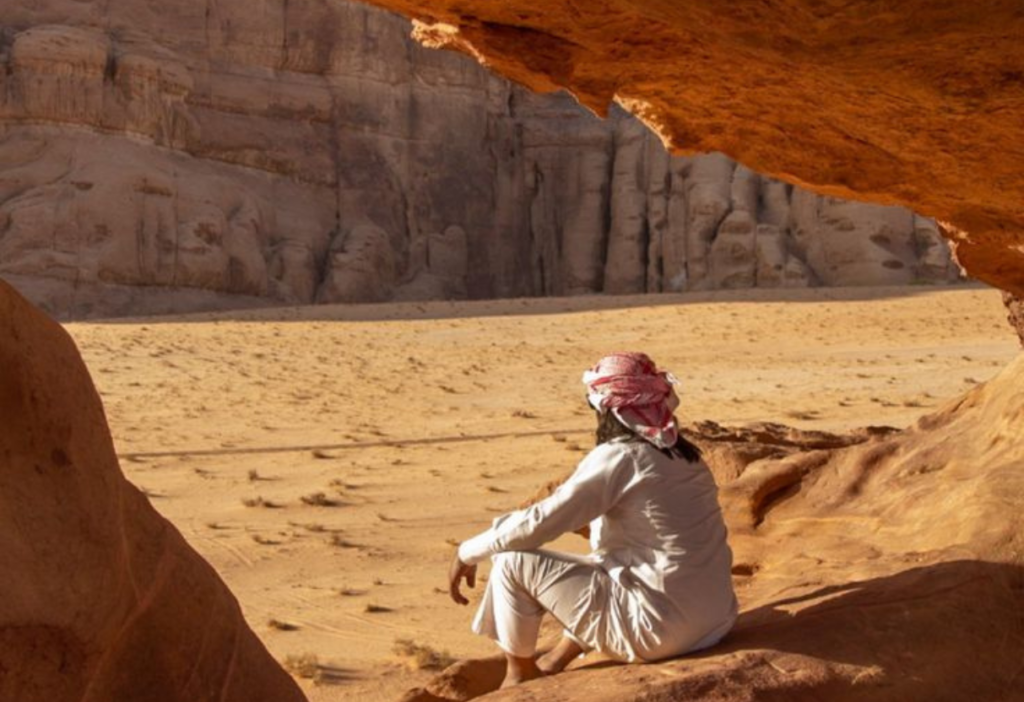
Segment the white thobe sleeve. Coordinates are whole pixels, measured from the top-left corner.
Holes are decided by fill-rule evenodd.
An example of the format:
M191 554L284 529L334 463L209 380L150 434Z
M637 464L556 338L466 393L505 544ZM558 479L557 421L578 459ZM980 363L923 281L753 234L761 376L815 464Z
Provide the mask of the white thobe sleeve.
M509 513L496 519L490 529L462 543L458 550L459 559L466 564L476 564L500 552L530 550L535 549L565 533L577 530L605 513L614 506L631 477L626 446L620 443L604 443L595 448L581 462L572 476L548 497L526 509Z

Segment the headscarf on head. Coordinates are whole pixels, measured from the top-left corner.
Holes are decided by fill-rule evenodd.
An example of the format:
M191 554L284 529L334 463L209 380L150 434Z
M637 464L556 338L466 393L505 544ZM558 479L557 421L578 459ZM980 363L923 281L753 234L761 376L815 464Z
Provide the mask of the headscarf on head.
M620 422L646 440L661 449L669 449L676 445L679 435L673 411L679 404L679 400L673 388L679 381L670 373L658 370L652 360L644 353L615 353L602 358L594 367L583 374L583 383L587 386L589 403L600 412L611 411Z

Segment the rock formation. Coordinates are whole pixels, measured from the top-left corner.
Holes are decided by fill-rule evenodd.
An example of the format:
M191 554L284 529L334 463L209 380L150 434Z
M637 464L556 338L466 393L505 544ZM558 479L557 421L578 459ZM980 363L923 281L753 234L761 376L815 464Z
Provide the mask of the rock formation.
M874 428L843 436L760 425L736 431L708 424L689 427L688 436L701 445L721 487L720 498L729 528L741 614L734 631L718 646L677 660L650 665L585 668L485 696L489 700L631 702L684 699L729 702L757 699L866 701L1020 699L1019 672L1024 655L1024 454L1018 430L1024 415L1024 358L1023 354L1001 374L903 431ZM462 662L404 698L404 702L462 701L493 691L501 679L500 659Z
M1008 311L1008 320L1017 333L1021 341L1022 346L1024 346L1024 300L1011 295L1008 293L1004 293L1003 298Z
M861 0L766 0L755 5L704 0L599 0L584 7L570 0L555 0L542 6L523 0L496 3L479 0L371 0L375 4L416 19L418 38L430 46L459 49L498 72L540 92L567 87L585 104L603 115L614 100L648 122L675 152L722 152L758 171L827 195L903 205L947 222L958 260L970 275L1020 296L1024 294L1024 213L1019 205L1024 199L1024 141L1019 128L1024 72L1024 16L1018 3L1002 0L948 5L912 0L891 7Z
M21 702L91 702L160 700L166 702L298 702L305 697L247 626L237 602L211 567L190 548L181 536L121 474L99 396L68 333L0 281L0 512L0 548L4 561L0 625L0 699Z
M267 3L258 13L246 2L118 0L104 5L56 0L33 0L5 9L0 41L0 274L52 312L75 316L155 312L236 305L682 290L724 287L944 282L958 276L934 224L903 209L836 201L759 175L720 155L671 158L650 130L618 108L602 122L565 95L536 96L487 72L466 56L423 49L410 40L407 21L363 5L315 0Z

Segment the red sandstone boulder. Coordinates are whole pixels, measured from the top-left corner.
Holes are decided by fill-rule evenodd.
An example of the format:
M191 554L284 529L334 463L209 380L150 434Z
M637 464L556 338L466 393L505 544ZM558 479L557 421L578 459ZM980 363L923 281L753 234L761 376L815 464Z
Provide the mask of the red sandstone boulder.
M0 561L0 700L15 702L260 702L300 702L305 696L246 625L237 602L215 572L121 474L99 396L72 340L62 329L0 281Z

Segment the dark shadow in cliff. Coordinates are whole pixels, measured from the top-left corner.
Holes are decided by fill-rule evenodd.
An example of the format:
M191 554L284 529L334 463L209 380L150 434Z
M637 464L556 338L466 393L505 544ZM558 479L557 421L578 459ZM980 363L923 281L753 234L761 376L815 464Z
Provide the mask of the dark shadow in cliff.
M392 303L309 305L285 307L268 307L170 315L89 319L90 324L144 324L226 321L275 322L360 322L528 316L669 306L679 307L690 304L769 303L809 303L863 301L880 301L911 297L943 290L988 289L984 284L970 282L947 285L872 287L768 289L762 288L680 293L658 293L612 296L598 294L572 297L540 297L505 299Z

